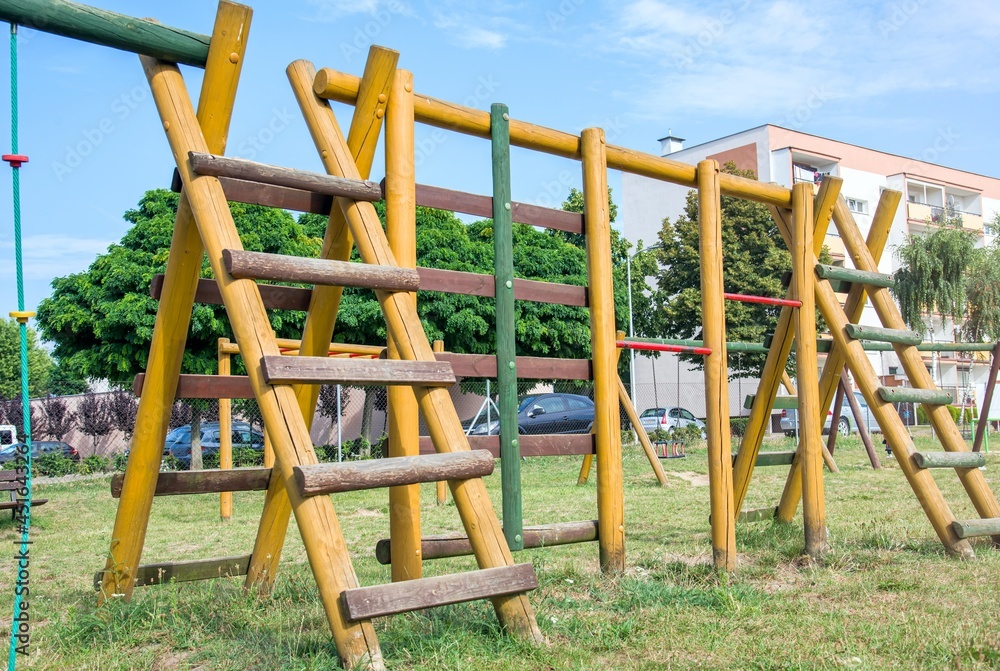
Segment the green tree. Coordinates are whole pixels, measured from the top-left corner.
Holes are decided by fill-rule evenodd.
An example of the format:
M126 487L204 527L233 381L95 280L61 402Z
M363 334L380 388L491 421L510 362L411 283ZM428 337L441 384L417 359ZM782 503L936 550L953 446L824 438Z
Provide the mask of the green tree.
M14 319L0 320L0 397L10 399L21 394L20 326ZM28 327L28 358L29 396L35 398L47 395L49 391L50 380L54 365L48 353L39 346L35 330Z
M152 190L144 195L137 208L127 212L124 219L132 225L118 244L111 245L106 253L98 256L86 271L54 279L52 296L42 301L38 309L39 329L46 340L55 344L54 355L71 370L92 379L106 379L117 385L129 384L134 375L145 369L157 306L148 293L153 275L164 271L175 219L178 195L165 190ZM234 203L231 209L245 249L302 256L318 256L320 241L310 236L286 211ZM215 373L217 365L217 337L232 337L223 306L195 305L182 370L187 373ZM280 337L299 337L304 317L301 313L270 311L271 322ZM205 259L201 276L212 277L211 271Z
M970 342L993 341L1000 341L1000 241L995 240L991 246L981 250L977 250L968 274L967 297L968 305L966 317L963 326L963 339ZM998 215L996 224L1000 224L1000 215Z
M701 328L701 266L699 252L699 213L697 191L693 190L687 194L685 211L674 222L666 218L658 235L659 246L653 252L659 265L653 299L652 331L660 338L703 339ZM724 195L721 199L724 288L727 292L774 297L783 297L786 291L782 284L782 275L791 270L791 258L778 229L765 205ZM741 341L763 343L766 334L774 332L780 308L726 301L726 337L729 342ZM761 353L740 353L729 356L730 377L754 377L760 374L766 355ZM722 167L723 172L756 180L754 171L741 171L731 162ZM699 356L681 355L682 359L701 367L704 359ZM825 247L819 260L829 263L830 256Z

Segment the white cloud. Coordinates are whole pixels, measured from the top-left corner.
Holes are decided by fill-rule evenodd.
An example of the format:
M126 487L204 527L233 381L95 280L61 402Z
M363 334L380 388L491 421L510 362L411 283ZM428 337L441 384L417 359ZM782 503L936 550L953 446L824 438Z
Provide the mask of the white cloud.
M411 15L412 11L408 5L400 0L306 0L307 5L315 9L312 15L299 17L307 21L323 23L335 21L344 17L362 14L371 15L376 15L383 11L392 14Z
M25 276L29 279L51 280L54 276L60 276L85 270L93 261L96 255L104 253L114 241L102 239L80 238L59 234L26 235L22 241ZM0 274L13 277L15 270L13 262L0 270ZM13 242L5 238L0 244L0 248L13 250Z

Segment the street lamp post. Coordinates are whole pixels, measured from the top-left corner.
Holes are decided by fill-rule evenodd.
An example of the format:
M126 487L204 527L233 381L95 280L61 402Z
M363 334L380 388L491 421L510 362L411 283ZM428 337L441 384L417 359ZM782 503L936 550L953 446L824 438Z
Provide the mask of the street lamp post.
M632 298L631 260L636 256L647 251L660 248L662 246L658 244L643 248L631 255L626 257L627 275L628 319L628 334L630 338L634 337L633 305ZM635 354L635 350L629 349L630 365L630 381L629 394L633 407L636 407L635 380L634 364Z

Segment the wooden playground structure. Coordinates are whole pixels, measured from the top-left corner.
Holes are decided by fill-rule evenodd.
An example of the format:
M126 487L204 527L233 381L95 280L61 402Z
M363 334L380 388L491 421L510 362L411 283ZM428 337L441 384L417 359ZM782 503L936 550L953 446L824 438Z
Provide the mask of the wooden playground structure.
M946 407L951 398L936 389L918 354L919 335L907 332L878 267L901 194L884 190L866 241L849 212L835 177L789 189L722 173L714 160L694 166L608 144L600 127L571 134L513 119L503 104L484 112L417 94L412 73L397 67L398 53L373 46L361 77L296 61L287 67L288 78L327 175L223 157L249 33L251 8L223 0L210 37L98 10L58 0L0 1L0 19L138 53L177 166L181 195L166 272L153 288L159 304L146 373L136 380L139 410L106 565L96 578L101 600L129 597L137 585L244 575L246 588L268 593L277 575L288 522L295 518L341 660L346 667L385 668L372 618L473 599L489 599L507 632L540 645L542 640L527 593L538 585L531 563L516 564L513 552L529 547L597 540L601 570L612 575L625 570L625 528L618 360L619 347L676 348L705 356L711 542L715 567L725 572L736 568L736 524L756 465L782 462L792 466L778 507L742 515L790 521L802 499L806 553L819 558L827 548L821 428L846 366L850 370L933 528L949 552L971 558L970 536L987 535L1000 544L1000 507L979 470L983 455L970 453ZM607 170L626 171L698 189L704 342L697 346L627 341L615 330ZM248 556L140 565L153 500L158 495L266 491L255 547ZM273 455L261 469L228 469L194 472L159 473L171 407L177 398L256 398ZM786 298L737 297L724 292L720 199L724 194L767 204L794 260ZM320 384L383 384L389 386L389 459L340 464L319 463L309 435ZM725 300L769 301L782 310L736 459L730 449ZM529 528L522 525L521 456L580 455L596 461L597 519ZM416 267L415 206L420 205L493 218L496 273L492 276ZM483 197L415 183L414 128L416 122L490 140L493 194ZM417 290L454 292L496 299L496 356L453 354L431 346L416 311ZM226 201L246 202L330 216L319 260L244 251ZM529 436L517 433L517 380L593 380L595 414L591 435ZM392 584L359 586L330 493L388 487L391 538L377 547L378 558L391 564ZM518 299L588 308L593 354L588 361L515 356L515 303ZM511 201L509 152L512 145L581 162L585 207L582 215ZM519 280L513 264L513 222L582 234L586 237L587 287ZM248 375L192 376L180 372L194 302L225 304L236 342L226 344L226 359L238 351ZM343 286L372 288L381 304L389 335L386 348L353 350L331 345ZM780 459L759 451L793 342L796 346L800 441L796 452ZM466 437L447 389L461 376L498 379L500 435ZM423 536L420 523L419 484L447 481L466 534ZM922 403L946 452L919 455L893 406L895 400ZM866 356L863 341L890 342L913 386L884 388ZM954 468L982 520L957 521L928 468ZM300 341L279 341L271 330L267 309L305 310L307 317ZM479 571L424 579L422 560L474 553ZM822 266L816 261L832 220L857 270ZM502 518L495 513L482 479L491 473L499 456L503 495ZM833 336L822 372L818 368L815 314L818 307ZM177 64L205 68L196 111ZM382 184L369 180L377 142L384 124L386 175ZM872 302L885 328L856 326L867 299ZM345 135L330 107L329 100L355 107ZM384 231L371 202L385 198L387 215ZM312 289L262 285L257 281L304 282ZM198 278L206 253L215 279ZM839 298L832 281L847 282L846 299ZM425 442L417 434L421 414L430 434ZM355 246L363 263L347 263Z

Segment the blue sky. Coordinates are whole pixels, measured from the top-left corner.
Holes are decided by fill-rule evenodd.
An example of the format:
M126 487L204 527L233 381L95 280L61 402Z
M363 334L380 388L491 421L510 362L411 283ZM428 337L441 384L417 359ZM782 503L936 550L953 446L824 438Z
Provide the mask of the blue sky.
M938 162L969 171L997 175L998 138L1000 5L989 1L895 0L888 2L793 2L786 0L663 1L659 0L462 1L380 0L258 0L228 152L268 163L322 170L283 73L287 64L298 58L359 75L370 43L400 50L400 66L413 71L417 92L485 109L493 102L508 103L513 117L572 132L591 126L604 126L612 143L656 153L668 128L692 144L769 122L902 155L923 158L943 132L955 139ZM127 231L122 216L148 188L168 186L173 164L136 56L23 29L20 42L21 151L32 158L22 172L27 305L30 309L49 293L52 278L81 270ZM490 192L489 143L453 134L436 142L431 129L417 126L419 182L480 193ZM512 161L514 199L556 206L580 179L578 163L515 149ZM211 31L215 4L204 0L101 0L101 7L204 33ZM15 310L9 169L0 170L0 310ZM0 147L9 152L9 107L0 108ZM200 71L184 68L191 91L198 91ZM351 110L337 106L338 119L346 127ZM2 72L10 70L5 49L0 49ZM628 211L618 221L628 236ZM372 176L382 178L381 156ZM618 174L608 179L618 193Z

